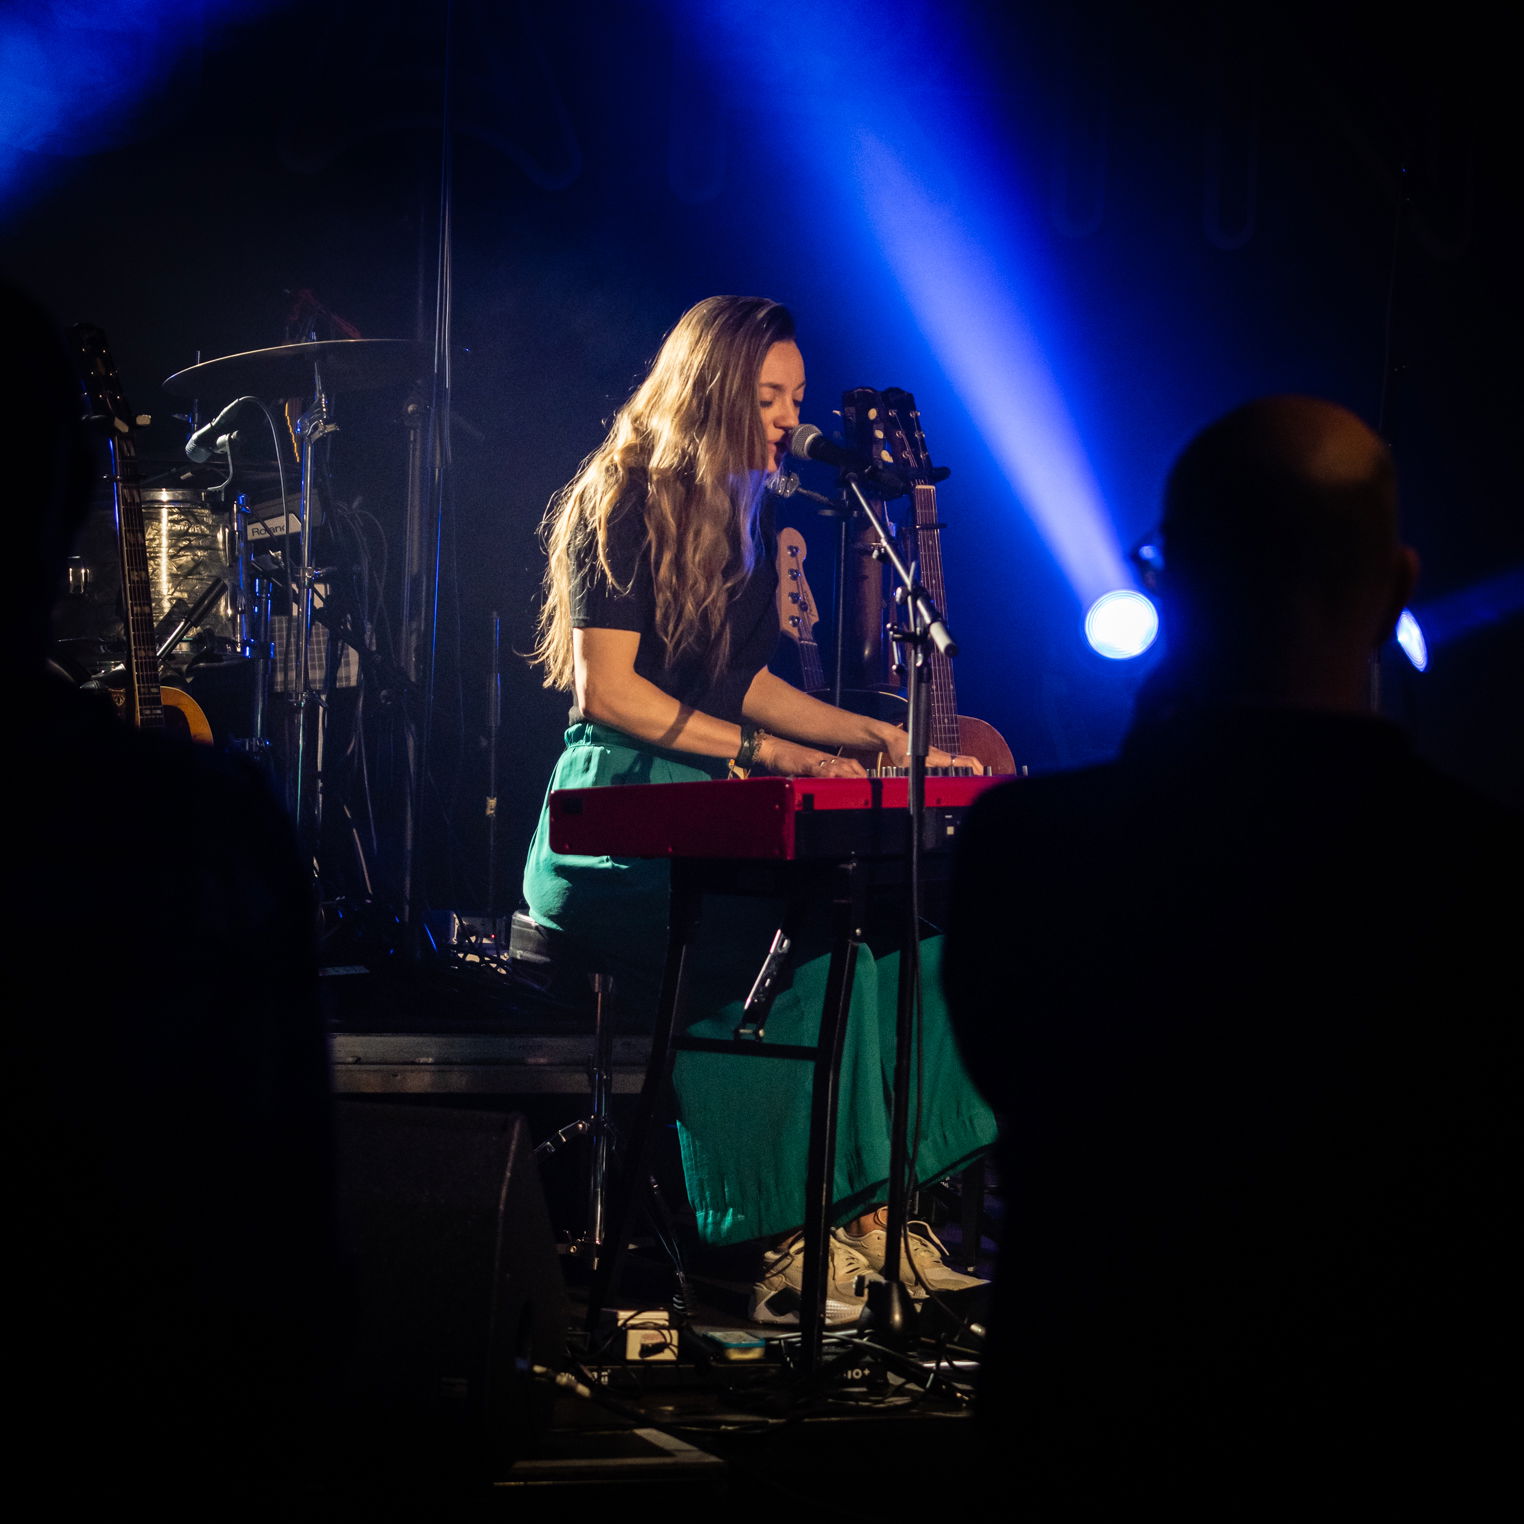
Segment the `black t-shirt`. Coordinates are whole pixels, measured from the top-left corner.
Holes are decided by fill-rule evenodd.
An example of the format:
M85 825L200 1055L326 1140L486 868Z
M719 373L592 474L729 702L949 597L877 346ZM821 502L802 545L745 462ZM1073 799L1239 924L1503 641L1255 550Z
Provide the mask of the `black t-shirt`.
M766 500L758 522L756 557L752 573L734 592L728 618L731 640L727 663L717 676L710 671L707 650L689 649L672 665L655 627L655 596L642 496L632 495L616 508L609 524L609 558L618 587L603 573L593 544L585 547L570 594L572 627L629 630L641 635L634 671L680 702L714 717L737 723L743 719L741 704L751 683L773 655L780 629L776 607L777 569L772 555L775 537L770 499ZM572 724L584 718L574 703L569 717Z

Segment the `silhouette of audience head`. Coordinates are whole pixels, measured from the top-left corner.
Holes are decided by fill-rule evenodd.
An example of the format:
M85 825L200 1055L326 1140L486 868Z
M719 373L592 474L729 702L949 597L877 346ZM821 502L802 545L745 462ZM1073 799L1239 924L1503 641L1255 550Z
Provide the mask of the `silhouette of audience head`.
M1272 396L1245 404L1205 428L1182 452L1168 478L1162 527L1164 565L1159 584L1173 685L1202 694L1346 709L1368 707L1369 657L1391 633L1416 577L1417 557L1400 541L1394 466L1384 443L1354 414L1330 402L1299 396Z

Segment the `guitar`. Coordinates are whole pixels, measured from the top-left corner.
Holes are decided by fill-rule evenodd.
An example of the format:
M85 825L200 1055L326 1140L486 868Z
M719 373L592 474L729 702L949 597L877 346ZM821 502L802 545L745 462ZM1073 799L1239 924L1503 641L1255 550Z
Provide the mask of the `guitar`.
M81 368L87 417L103 427L108 448L120 565L126 659L122 670L100 679L124 720L136 728L160 730L197 742L211 743L212 729L198 703L181 689L162 686L156 648L144 519L133 436L133 425L103 330L83 323L69 330Z
M778 532L777 567L779 585L777 599L780 628L795 644L801 690L823 699L829 699L822 658L813 632L817 623L814 597L803 572L806 544L800 531L788 527ZM842 694L842 706L852 711L887 719L904 726L905 702L896 695L877 692L847 692ZM881 752L842 746L837 749L838 754L856 759L872 774L891 774L904 771L888 766Z
M805 541L799 531L785 527L777 534L778 608L780 628L795 643L800 677L799 687L807 693L818 694L826 687L823 663L814 633L816 622L814 598L804 575Z
M944 587L935 481L946 475L932 465L913 396L900 388L884 390L867 409L872 458L887 465L909 482L913 520L901 532L901 553L909 563L918 564L920 585L945 616L947 609ZM926 654L925 679L929 688L929 745L949 753L972 756L992 774L1014 774L1018 770L1006 740L987 722L958 714L952 665L947 657L933 649Z
M794 644L797 685L805 692L854 712L903 726L906 706L903 696L887 690L889 680L884 652L882 577L880 563L870 555L865 535L871 540L872 530L860 530L854 543L847 546L855 583L846 589L846 604L856 628L846 643L843 688L838 694L826 677L824 662L814 635L817 604L804 577L805 541L798 530L783 528L777 535L778 610L780 629ZM877 754L852 753L869 766Z

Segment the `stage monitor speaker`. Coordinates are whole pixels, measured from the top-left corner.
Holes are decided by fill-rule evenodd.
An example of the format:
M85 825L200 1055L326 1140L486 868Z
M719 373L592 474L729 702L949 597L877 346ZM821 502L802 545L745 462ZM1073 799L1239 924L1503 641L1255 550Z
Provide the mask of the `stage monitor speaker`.
M479 1459L497 1469L531 1450L549 1388L531 1377L532 1364L557 1369L565 1352L568 1323L564 1283L525 1119L512 1113L342 1100L335 1104L340 1225L353 1289L348 1331L347 1413L360 1450L406 1445L421 1467L430 1448L436 1461Z

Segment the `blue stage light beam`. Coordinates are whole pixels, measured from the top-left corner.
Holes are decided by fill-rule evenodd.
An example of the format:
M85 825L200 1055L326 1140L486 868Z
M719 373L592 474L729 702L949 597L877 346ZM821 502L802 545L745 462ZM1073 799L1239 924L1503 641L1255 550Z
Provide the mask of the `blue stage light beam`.
M1419 613L1429 649L1438 650L1475 632L1520 617L1524 612L1524 566L1516 566L1474 585L1422 606Z
M813 215L829 211L844 247L874 246L906 308L1021 508L1029 516L1083 610L1106 592L1134 584L1055 360L1065 318L1062 279L1035 235L1047 207L1029 208L1008 135L984 117L981 101L1007 87L989 74L992 28L1005 40L1021 20L924 0L881 0L871 28L863 28L861 8L842 0L816 0L805 27L759 28L753 7L730 0L665 0L686 53L702 58L739 96L754 89L790 128L776 165L796 187L818 176ZM886 96L885 81L905 82L900 110Z
M975 212L980 192L956 198L948 195L945 175L936 194L888 144L867 131L859 133L856 181L866 215L933 352L1005 476L1028 511L1083 608L1132 580L1077 428L1041 338L1023 313L1034 305L1020 300L1024 281L1013 261L994 252L1002 242L995 233L981 229Z
M0 215L11 210L33 190L57 174L67 161L111 143L113 128L164 86L172 66L186 51L204 46L225 24L276 9L290 0L139 0L127 7L114 0L57 0L51 5L0 10Z

